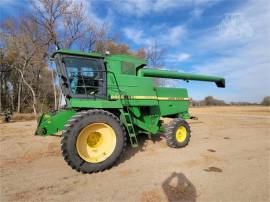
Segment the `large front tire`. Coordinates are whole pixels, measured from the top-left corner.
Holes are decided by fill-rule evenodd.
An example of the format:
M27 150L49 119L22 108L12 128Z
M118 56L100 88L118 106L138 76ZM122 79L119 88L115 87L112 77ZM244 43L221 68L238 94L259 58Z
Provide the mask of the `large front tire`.
M126 143L126 133L124 127L116 116L108 111L100 110L90 110L88 111L80 112L73 116L66 125L62 135L61 144L62 155L69 166L80 172L89 173L101 171L110 168L118 159L124 150Z

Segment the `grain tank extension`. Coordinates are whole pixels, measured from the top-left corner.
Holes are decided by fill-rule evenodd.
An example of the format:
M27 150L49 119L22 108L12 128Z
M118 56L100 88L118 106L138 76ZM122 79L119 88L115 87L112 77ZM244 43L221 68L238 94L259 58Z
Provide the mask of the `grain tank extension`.
M152 137L163 132L166 138L168 146L175 148L180 148L187 145L191 136L190 128L186 120L192 118L188 111L189 105L189 97L186 89L182 88L168 88L155 86L154 78L164 78L213 82L219 87L225 88L225 78L210 76L182 73L171 71L146 68L146 61L129 55L104 55L96 53L87 53L76 51L64 50L62 49L55 52L52 57L56 65L57 71L61 86L62 92L65 97L66 103L65 107L58 110L42 114L39 120L36 135L48 136L56 133L62 130L61 141L61 146L62 154L66 162L74 169L83 173L97 172L109 168L119 159L128 141L134 147L138 146L137 136L141 134L145 133ZM169 125L165 128L162 123L162 117L168 117L173 119Z

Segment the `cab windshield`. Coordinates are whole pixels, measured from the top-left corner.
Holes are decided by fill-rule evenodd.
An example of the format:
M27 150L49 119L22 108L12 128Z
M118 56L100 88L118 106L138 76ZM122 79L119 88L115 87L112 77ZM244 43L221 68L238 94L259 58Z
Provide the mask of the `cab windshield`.
M93 96L94 97L98 97L103 96L103 85L105 71L102 71L102 66L99 60L97 59L92 59L77 57L71 57L67 56L63 58L63 59L66 71L66 73L71 93L74 95L79 95L79 97L85 97L83 96L89 97Z

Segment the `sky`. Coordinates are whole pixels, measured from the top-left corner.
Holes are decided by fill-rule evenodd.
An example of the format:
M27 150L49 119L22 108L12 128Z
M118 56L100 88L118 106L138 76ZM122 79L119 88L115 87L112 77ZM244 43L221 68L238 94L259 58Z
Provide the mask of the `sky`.
M187 88L189 92L189 96L196 100L202 99L206 96L210 95L227 102L238 101L258 102L262 101L263 97L270 95L270 0L88 0L75 0L85 4L85 8L89 17L98 24L106 23L109 28L111 34L118 33L121 42L128 44L131 49L136 50L142 47L147 49L151 44L156 43L165 50L164 65L164 69L172 70L182 72L212 75L224 77L226 80L226 88L217 88L213 83L194 81L187 83L183 81L167 81L168 85L179 87ZM21 12L29 12L26 0L0 0L0 14L1 20L9 16L15 17Z

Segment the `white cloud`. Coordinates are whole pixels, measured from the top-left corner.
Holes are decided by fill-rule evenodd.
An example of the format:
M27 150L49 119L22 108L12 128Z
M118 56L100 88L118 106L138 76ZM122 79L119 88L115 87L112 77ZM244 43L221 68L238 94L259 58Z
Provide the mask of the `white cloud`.
M204 10L202 8L198 8L198 7L194 9L193 9L191 13L192 18L196 19L200 17L201 17L202 13L203 15Z
M232 14L227 14L223 20L219 25L218 27L219 31L218 34L221 40L222 39L226 40L231 39L240 40L253 37L254 31L251 25L245 17L243 13L230 13Z
M162 0L124 0L126 1L117 2L113 1L114 4L117 9L123 12L136 15L138 16L142 16L150 12L158 12L162 11L166 9L175 7L178 5L178 1Z
M171 45L176 44L178 44L182 38L185 33L185 30L183 26L179 25L180 26L171 27L173 28L168 29L168 32L164 32L166 33L160 37L162 41L166 42L166 43Z
M124 28L123 31L127 39L131 40L134 43L140 45L144 45L148 46L154 42L154 39L152 37L148 37L144 36L143 31L143 30L132 28Z
M115 8L122 12L138 16L143 16L152 12L158 13L163 12L168 10L172 11L177 8L188 6L201 6L213 4L219 1L220 0L168 0L125 0L120 2L118 1L112 1L113 4Z
M113 13L111 9L110 8L107 14L104 18L102 18L97 15L95 10L93 6L93 1L85 0L72 0L76 3L82 3L84 5L87 16L90 21L97 24L98 25L107 25L108 27L109 28L113 26L114 22L114 18L115 18Z
M200 19L207 8L211 7L216 4L222 1L223 0L194 0L193 3L193 9L190 13L191 16L190 21Z
M226 15L217 27L210 32L206 33L202 36L194 39L198 44L194 44L194 48L201 52L211 55L218 54L224 55L222 57L214 58L205 62L206 63L194 67L194 72L224 76L227 82L226 96L225 100L244 101L261 101L263 97L270 94L270 24L268 19L270 19L270 10L267 6L267 0L263 1L250 1L241 8L237 10L234 14ZM221 96L223 92L221 90L220 95Z
M149 29L150 31L153 30L153 34L152 32L150 37L145 35L145 31L141 29L131 27L127 27L123 29L126 38L130 40L134 43L139 45L148 46L154 43L155 42L160 45L166 47L171 46L175 46L179 44L183 38L186 32L184 27L180 25L169 28L162 27L164 28L162 29L158 28L157 30L156 26L154 29ZM163 31L163 32L160 30L166 30L165 32Z
M191 55L187 53L179 53L177 54L172 54L168 55L166 60L169 62L179 62L188 61L186 60L190 59Z
M212 4L214 4L223 0L195 0L193 1L196 6L202 6Z
M186 3L186 2L182 0L183 1L171 0L159 0L155 1L153 6L153 10L157 12L163 11L167 9L170 9L181 6L181 1L182 3Z

